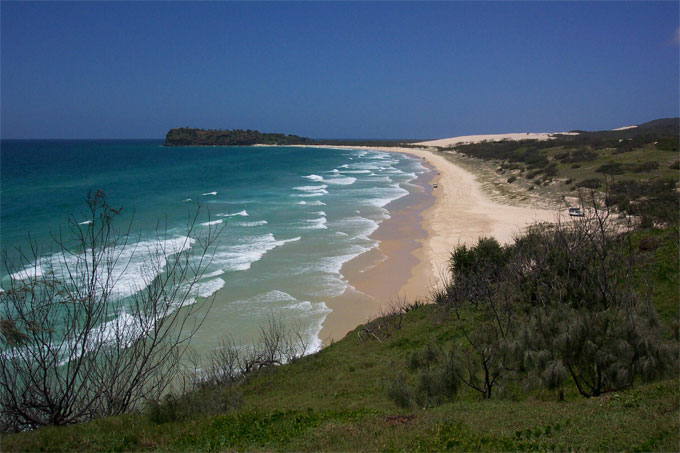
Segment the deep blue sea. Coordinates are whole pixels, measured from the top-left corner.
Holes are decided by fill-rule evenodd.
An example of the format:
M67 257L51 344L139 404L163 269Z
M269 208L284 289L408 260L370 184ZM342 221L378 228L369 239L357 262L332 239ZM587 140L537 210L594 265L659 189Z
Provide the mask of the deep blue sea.
M29 262L30 270L9 275L5 269L0 275L0 283L5 287L11 278L18 279L53 262L51 236L63 231L70 215L78 223L87 221L85 200L89 191L103 190L111 206L124 208L119 225L132 221L135 254L115 293L124 298L144 284L137 271L147 259L145 245L154 239L159 221L168 228L167 243L184 243L188 215L202 205L194 236L208 228L223 227L214 256L194 295L198 302L214 295L215 303L199 338L208 349L219 336L229 335L237 339L253 338L258 327L272 315L301 324L310 340L310 351L321 346L318 334L329 309L324 302L345 292L349 285L340 272L342 264L378 245L369 236L388 215L387 204L410 193L410 182L426 170L418 160L396 153L360 150L281 147L163 147L161 141L1 141L0 244L12 260L17 258L16 248L28 248L28 235L38 244L43 255L37 266Z

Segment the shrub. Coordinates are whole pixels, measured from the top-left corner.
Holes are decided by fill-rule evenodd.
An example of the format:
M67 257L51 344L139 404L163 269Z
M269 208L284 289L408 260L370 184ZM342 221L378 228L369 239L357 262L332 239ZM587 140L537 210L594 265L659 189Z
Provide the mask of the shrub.
M507 180L508 183L512 183L517 179L515 175L511 175L513 176L510 176Z
M636 173L639 173L648 172L652 170L658 169L659 165L659 163L655 161L648 161L650 162L645 162L634 166L632 170Z
M677 152L679 148L679 141L678 137L665 137L657 140L656 147L657 149L666 151Z
M623 174L625 170L623 164L616 162L609 162L602 165L595 169L596 172L610 175L614 175Z
M415 400L412 388L407 384L404 376L400 372L389 384L387 388L387 395L394 403L403 408L409 408L413 406Z
M595 189L599 188L602 184L602 180L598 178L592 178L584 180L583 180L577 183L576 186L580 188Z
M571 378L582 396L589 397L630 387L636 379L650 380L663 375L674 366L677 345L665 343L647 288L635 292L634 257L630 231L612 223L609 212L594 206L583 219L549 226L536 226L510 246L503 247L489 240L482 240L474 247L459 246L451 257L451 281L446 291L450 307L455 309L464 341L457 350L462 356L459 379L486 399L497 393L495 388L511 377L537 382L550 389L559 389ZM430 369L425 389L429 392L435 381Z

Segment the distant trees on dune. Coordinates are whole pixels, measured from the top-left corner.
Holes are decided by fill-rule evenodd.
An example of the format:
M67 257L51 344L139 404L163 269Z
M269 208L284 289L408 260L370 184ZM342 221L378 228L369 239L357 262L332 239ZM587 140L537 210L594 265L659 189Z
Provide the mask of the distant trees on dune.
M313 139L292 135L288 135L277 133L263 133L256 130L223 130L201 129L183 127L171 129L166 135L166 146L246 146L258 144L273 145L285 145L308 144L314 143Z

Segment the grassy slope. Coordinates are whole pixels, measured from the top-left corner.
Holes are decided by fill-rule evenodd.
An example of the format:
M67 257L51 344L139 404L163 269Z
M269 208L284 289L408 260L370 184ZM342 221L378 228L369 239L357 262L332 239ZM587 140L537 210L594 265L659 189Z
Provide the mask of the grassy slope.
M240 393L244 403L241 408L224 415L200 415L178 422L155 424L144 414L112 417L85 424L58 428L53 427L3 438L2 450L136 450L151 449L174 450L430 450L456 449L461 450L491 449L496 450L577 449L582 450L676 450L680 439L680 383L677 378L638 386L630 390L586 400L567 388L566 401L558 402L555 394L543 390L524 393L510 391L500 400L482 401L473 393L464 390L457 400L434 408L406 410L397 408L386 396L385 385L405 364L409 354L436 339L442 342L458 335L449 315L437 306L429 305L405 313L400 329L393 325L381 342L371 338L360 338L361 326L342 340L313 355L288 365L270 370L231 391ZM661 246L648 256L658 255L660 266L658 281L664 281L657 301L668 322L668 312L678 312L678 290L678 274L676 233L667 232Z

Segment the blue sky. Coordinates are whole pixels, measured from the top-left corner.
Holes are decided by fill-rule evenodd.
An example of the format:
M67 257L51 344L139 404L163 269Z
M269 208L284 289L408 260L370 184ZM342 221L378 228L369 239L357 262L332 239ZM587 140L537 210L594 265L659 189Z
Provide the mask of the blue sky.
M679 2L587 2L293 3L184 3L134 2L18 3L3 1L0 7L1 32L1 133L3 138L162 138L171 127L246 128L327 138L439 138L465 134L612 128L680 114Z

